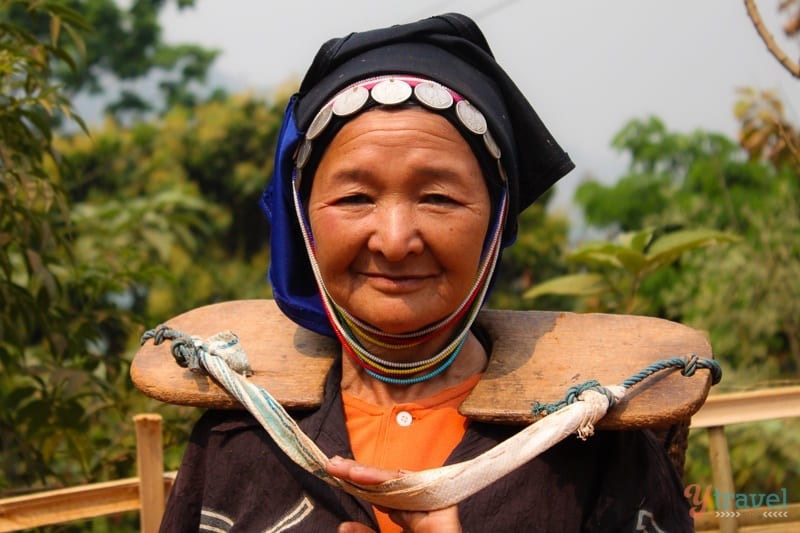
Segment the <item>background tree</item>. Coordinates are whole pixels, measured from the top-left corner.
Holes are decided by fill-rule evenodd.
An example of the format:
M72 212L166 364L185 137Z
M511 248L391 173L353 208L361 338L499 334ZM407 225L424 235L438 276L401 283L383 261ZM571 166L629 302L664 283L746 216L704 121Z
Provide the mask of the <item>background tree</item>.
M575 296L574 309L612 311L623 309L679 320L709 333L716 356L726 369L722 389L736 390L797 382L800 372L800 238L800 132L786 117L783 103L771 90L741 89L734 112L741 125L738 142L717 134L699 131L690 134L672 133L656 118L630 121L614 139L613 146L630 156L628 172L610 186L591 181L583 184L575 194L588 222L618 241L583 243L564 257L572 265L571 274L536 285L525 293L528 298L555 293ZM727 427L737 491L758 493L786 489L791 493L800 491L796 453L800 424L794 419ZM654 232L670 235L698 233L691 227L741 236L737 243L686 254L637 282L649 241L655 246ZM692 432L686 476L688 483L711 484L706 432ZM797 66L777 46L763 25L754 3L746 0L749 13L770 51L798 78ZM778 7L789 17L784 32L793 39L800 36L800 1L785 0Z
M61 55L52 58L53 62L49 74L62 85L62 94L73 99L78 94L107 99L106 111L119 119L141 118L151 113L162 113L174 105L192 106L206 99L207 95L222 96L222 92L205 87L208 71L219 52L190 44L171 45L164 42L158 16L168 0L135 0L124 4L111 0L65 0L54 4L81 14L84 24L80 29L65 25L65 31L74 33L77 38L63 44ZM43 2L7 1L0 4L0 17L16 27L23 27L33 37L44 43L51 35L51 21L46 10L29 8ZM194 0L173 0L180 10L194 5ZM60 62L66 55L80 61L78 67Z
M579 187L575 198L583 207L586 220L611 236L618 235L617 242L584 243L565 257L572 262L571 276L536 285L526 293L533 298L545 292L576 295L573 310L638 312L675 320L708 332L716 356L726 371L719 391L762 387L800 378L800 362L797 349L800 344L800 188L800 165L791 148L795 129L780 119L778 102L766 100L770 114L751 111L763 101L737 105L743 121L742 146L721 135L700 131L689 134L671 133L658 118L630 121L614 139L614 145L631 159L628 172L611 185L589 182ZM780 421L728 428L737 489L746 492L767 492L787 488L791 494L800 489L796 469L797 421ZM735 243L682 254L643 278L639 274L666 249L653 235L675 239L674 246L732 235L740 237ZM693 483L712 483L704 434L693 434L686 476ZM753 142L754 131L767 131Z
M8 495L20 489L64 486L134 475L134 441L130 417L140 411L158 411L165 415L167 468L176 468L197 410L157 404L133 389L128 376L129 361L143 330L192 307L226 299L268 296L265 280L267 230L256 201L268 177L284 103L248 95L188 106L174 106L161 118L126 126L112 119L88 136L84 132L55 136L51 126L54 114L73 115L69 100L54 82L58 58L75 67L80 62L69 54L82 48L76 41L88 27L79 14L60 3L25 2L36 17L50 17L52 32L44 42L28 29L3 19L0 28L0 203L0 446L3 469L0 478L0 494Z
M653 303L646 313L688 323L710 333L715 352L730 371L725 382L743 385L745 376L752 381L800 376L798 317L800 250L798 246L798 164L788 151L777 152L771 148L774 158L761 159L762 149L751 154L725 136L700 131L689 134L670 133L659 119L630 121L616 137L613 144L631 158L628 172L612 185L589 182L578 188L575 199L583 206L587 221L608 231L641 228L663 228L661 232L679 229L702 229L726 232L742 237L738 244L687 256L638 288L641 297ZM742 376L737 380L731 376L735 370Z
M58 389L71 399L79 393L69 385L69 371L58 371L58 363L68 358L78 345L88 343L94 336L90 333L79 336L63 321L71 312L67 294L75 288L71 280L82 275L75 268L69 242L69 207L58 183L47 171L48 164L56 172L63 167L53 145L51 118L57 110L71 117L73 112L69 102L51 82L51 66L58 58L74 68L75 62L65 50L60 31L64 27L76 42L78 31L86 28L84 21L75 13L58 5L31 5L30 8L50 17L52 31L47 40L40 41L24 28L0 20L0 188L0 303L2 310L0 318L0 391L0 425L3 437L1 442L4 473L0 487L7 488L17 480L43 481L44 468L35 465L50 455L54 438L44 444L49 423L64 418L73 418L80 432L84 418L75 412L77 403L56 401L51 392ZM36 435L40 442L19 434ZM93 316L86 314L87 321L93 321ZM66 441L70 440L71 432L67 430ZM99 286L106 280L97 280Z

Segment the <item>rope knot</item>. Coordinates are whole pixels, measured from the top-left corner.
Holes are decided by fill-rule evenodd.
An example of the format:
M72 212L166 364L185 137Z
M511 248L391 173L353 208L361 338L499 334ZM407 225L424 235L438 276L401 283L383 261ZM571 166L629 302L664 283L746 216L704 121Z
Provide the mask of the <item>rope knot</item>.
M156 346L161 344L168 340L172 342L170 351L179 366L189 369L194 372L204 372L200 362L199 346L195 343L195 339L167 326L162 324L151 330L146 331L141 337L140 344L143 345L151 338Z
M147 331L142 335L140 343L144 344L151 338L156 346L167 340L172 341L171 352L178 365L197 373L206 373L203 362L203 355L215 356L222 359L232 370L245 376L251 376L253 372L246 355L239 342L239 338L235 333L228 331L223 331L203 340L199 337L192 337L164 325L160 325L156 328Z
M695 353L691 353L686 356L681 373L684 376L690 377L693 376L698 366L698 357Z
M590 380L583 383L575 385L569 388L566 393L564 399L551 403L544 404L537 401L532 404L532 414L536 416L551 414L563 408L580 400L581 394L588 390L592 390L605 395L609 403L609 408L616 404L616 398L612 391L603 386L597 380Z
M712 359L701 359L694 353L690 353L682 360L680 364L675 366L681 367L681 373L683 376L690 377L694 375L697 369L708 369L712 378L712 385L718 384L722 377L722 369L718 362Z
M721 380L722 370L718 362L712 359L701 359L693 352L684 357L674 357L653 363L627 379L619 385L626 390L642 381L653 374L662 370L670 368L679 368L683 376L692 377L698 368L709 369L712 379L712 385L716 385ZM591 380L569 388L566 393L564 399L551 403L542 403L537 401L532 404L532 414L536 416L549 415L579 400L582 393L589 390L604 394L608 400L608 408L613 407L618 400L612 391L595 380Z

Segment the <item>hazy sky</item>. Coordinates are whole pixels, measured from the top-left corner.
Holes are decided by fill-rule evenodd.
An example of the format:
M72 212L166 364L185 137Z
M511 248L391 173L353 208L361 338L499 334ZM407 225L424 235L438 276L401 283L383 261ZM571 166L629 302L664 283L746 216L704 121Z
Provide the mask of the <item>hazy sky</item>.
M406 22L449 11L459 11L478 20L499 62L510 73L578 166L559 186L558 203L568 202L576 184L589 175L608 180L618 177L625 168L625 159L608 147L613 136L629 119L656 115L663 119L671 130L687 132L700 128L735 135L737 126L732 113L737 87L750 86L778 91L794 122L800 122L800 81L792 77L767 51L748 17L742 0L449 0L406 0L402 2L371 0L286 0L198 0L196 8L179 12L168 10L161 19L168 42L191 42L222 50L214 70L214 79L234 91L247 90L270 93L275 87L302 76L322 41L354 31ZM760 11L778 40L782 36L776 7L779 0L759 0ZM798 46L783 40L788 55L798 57Z

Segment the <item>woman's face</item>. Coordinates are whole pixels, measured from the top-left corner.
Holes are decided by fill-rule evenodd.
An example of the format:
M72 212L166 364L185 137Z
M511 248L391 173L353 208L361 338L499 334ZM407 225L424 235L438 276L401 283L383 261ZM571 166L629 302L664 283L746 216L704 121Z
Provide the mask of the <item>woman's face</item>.
M463 302L475 279L489 222L491 209L488 192L480 167L468 144L444 117L421 109L367 111L348 122L335 137L322 158L314 177L307 209L322 277L334 301L356 317L389 333L412 332L449 315Z

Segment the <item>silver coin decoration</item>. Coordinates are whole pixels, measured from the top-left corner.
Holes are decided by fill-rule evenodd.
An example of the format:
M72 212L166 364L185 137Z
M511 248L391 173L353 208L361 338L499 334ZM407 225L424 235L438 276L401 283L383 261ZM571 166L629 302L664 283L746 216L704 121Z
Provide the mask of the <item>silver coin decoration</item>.
M438 110L444 110L450 108L454 101L450 92L440 85L433 82L424 82L417 85L414 89L414 95L419 102L430 108Z
M499 146L496 142L491 134L488 130L483 134L483 139L486 146L491 155L496 159L501 159L501 150Z
M307 139L300 145L296 158L296 166L299 168L303 168L306 164L308 160L311 153L312 145L311 140Z
M350 115L360 110L366 103L371 93L364 86L356 86L347 90L335 98L332 108L333 113L342 117Z
M410 98L413 92L412 88L407 82L396 79L389 79L380 82L373 87L371 91L372 98L378 103L386 105L395 105L404 102Z
M445 87L437 82L426 80L414 80L415 86L404 80L393 77L387 77L373 86L371 90L366 89L366 81L347 89L338 95L320 110L311 123L303 141L297 151L295 158L297 171L296 179L299 186L302 170L308 162L313 148L313 142L328 126L333 116L346 117L358 112L364 108L371 96L375 102L385 105L396 105L406 101L413 96L420 103L427 108L440 111L450 109L454 102L453 94ZM484 115L467 100L460 100L455 105L455 112L461 124L474 134L482 136L485 145L491 156L497 160L498 172L502 181L507 181L507 177L501 161L501 148L488 130L487 122Z
M318 113L310 125L306 133L306 137L308 140L312 140L318 136L323 131L330 121L332 114L331 106L325 106Z
M486 121L482 113L466 100L461 100L456 105L456 113L462 124L475 134L481 135L487 132L487 127Z

